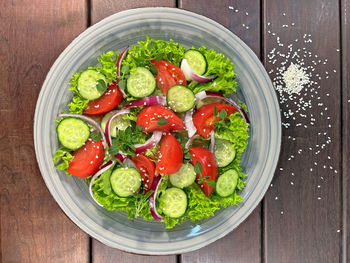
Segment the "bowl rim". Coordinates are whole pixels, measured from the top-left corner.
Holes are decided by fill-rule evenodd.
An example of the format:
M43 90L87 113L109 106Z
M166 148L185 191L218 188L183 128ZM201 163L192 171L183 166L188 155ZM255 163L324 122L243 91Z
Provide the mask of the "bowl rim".
M271 81L263 65L255 54L239 37L219 23L211 19L199 14L178 8L160 7L149 7L145 8L139 8L131 9L119 12L107 17L80 33L64 50L55 61L47 75L40 91L37 101L34 118L34 142L36 157L43 179L51 194L64 212L77 226L85 232L108 246L120 249L124 251L141 254L154 255L161 255L178 254L193 251L212 243L228 234L246 219L258 205L263 198L272 180L276 168L280 153L282 136L281 125L281 118L278 100ZM242 46L244 50L251 58L255 62L255 66L263 76L266 83L270 88L265 90L270 92L270 97L274 102L269 110L273 110L277 118L276 123L280 124L276 126L274 141L276 146L274 154L269 166L271 171L264 180L264 184L260 193L254 198L254 202L250 200L253 205L246 205L248 208L243 216L238 221L233 224L226 221L219 227L224 229L222 232L206 240L201 240L201 242L194 243L189 247L184 246L180 249L151 251L144 248L138 248L136 242L134 247L126 246L120 243L112 242L108 239L94 231L82 222L79 219L65 204L60 198L59 194L54 190L50 181L44 176L45 170L40 161L39 147L40 137L37 128L39 118L41 114L39 105L43 102L44 96L44 91L48 84L49 80L65 55L70 51L75 44L84 39L85 36L91 33L101 26L110 21L123 17L135 15L142 13L150 13L148 12L175 13L185 15L210 23L228 35ZM184 242L185 241L175 241L171 243ZM192 237L191 240L199 237ZM262 182L259 180L258 185Z

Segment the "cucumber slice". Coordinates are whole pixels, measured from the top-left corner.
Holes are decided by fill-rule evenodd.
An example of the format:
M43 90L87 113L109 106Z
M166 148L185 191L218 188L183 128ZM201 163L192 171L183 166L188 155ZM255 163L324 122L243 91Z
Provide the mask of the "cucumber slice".
M214 155L217 161L218 167L224 167L231 163L234 159L236 154L236 150L235 149L234 144L227 140L221 139L215 139L215 146Z
M183 189L181 188L187 187L193 184L196 178L196 174L193 166L189 163L185 164L182 164L180 169L178 172L169 175L170 181L173 186L177 187Z
M82 72L78 80L78 83L77 88L81 96L89 100L94 100L102 96L104 92L100 92L97 88L97 81L101 79L106 83L107 86L106 80L105 76L101 73L100 73L95 70L87 70L83 72Z
M134 97L139 98L146 97L152 94L154 91L156 87L156 81L153 75L148 69L141 67L137 67L133 73L130 76L127 81L127 91Z
M161 196L159 199L160 205L161 208L162 206L162 212L166 215L173 218L177 218L181 216L185 213L187 206L187 197L184 191L178 188L173 187L165 190L165 191Z
M113 119L110 128L110 133L112 137L116 137L117 131L118 130L125 130L131 124L130 120L124 119L122 114ZM105 132L105 128L108 120L112 115L118 111L119 110L113 110L115 111L111 111L104 115L101 122L101 127Z
M223 175L220 175L216 183L216 191L218 195L222 197L226 197L232 194L234 191L237 185L238 177L239 177L237 171L233 169L231 169L221 174Z
M196 50L192 49L187 51L186 51L184 55L184 59L187 59L189 65L192 70L196 73L200 75L202 75L206 72L207 68L207 63L205 58L202 53Z
M175 85L169 89L166 96L168 105L176 112L185 112L189 110L194 106L195 102L195 96L193 92L189 89L182 85Z
M127 167L125 168L119 168L113 171L110 177L110 180L111 186L113 190L118 196L123 197L127 197L132 195L141 188L141 176L139 172L134 168L131 168Z
M69 149L74 150L78 149L78 148L82 147L89 137L90 135L90 131L89 127L83 120L75 118L65 118L58 124L57 129L57 133L58 139L63 146Z

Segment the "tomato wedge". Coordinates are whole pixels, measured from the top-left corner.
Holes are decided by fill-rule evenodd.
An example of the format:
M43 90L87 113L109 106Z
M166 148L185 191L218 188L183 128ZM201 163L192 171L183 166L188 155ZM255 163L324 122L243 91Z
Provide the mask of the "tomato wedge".
M199 134L204 137L207 138L209 137L212 130L215 130L215 127L214 123L219 120L221 119L218 113L215 117L214 115L214 108L216 107L218 111L219 114L221 110L225 110L227 114L227 117L232 114L238 110L237 107L233 106L234 105L215 103L210 103L212 104L208 104L204 105L197 110L193 115L193 122Z
M89 138L84 145L73 153L74 158L69 164L67 171L71 174L83 178L88 177L96 173L98 169L102 164L104 159L104 149L103 145L102 140L96 142Z
M142 154L136 154L132 159L132 161L135 165L137 169L140 173L142 177L144 183L144 187L145 193L149 191L151 186L152 185L155 173L155 166L154 162L151 161L150 158Z
M186 79L184 74L180 68L179 68L175 65L163 60L158 61L154 60L150 60L158 70L158 74L156 75L156 79L157 85L162 91L164 95L166 95L168 90L173 86L178 84L185 85L186 85Z
M183 153L181 145L177 139L171 134L167 133L168 134L164 135L160 143L160 148L157 162L156 167L156 172L162 174L172 174L177 172L181 167L181 166L183 159Z
M95 100L89 102L86 109L82 112L85 114L92 115L97 115L104 114L114 109L121 103L123 99L123 95L120 89L117 84L114 82L113 83L109 85L107 90L102 97L99 98Z
M218 169L216 161L214 156L208 149L201 147L196 147L188 149L190 154L191 154L192 158L190 162L191 164L195 166L196 162L199 162L203 168L201 174L197 174L197 181L202 177L209 177L203 181L203 182L199 184L201 188L201 189L206 196L209 197L213 190L213 188L211 185L207 185L207 181L212 180L216 182L216 181L218 174Z
M165 107L160 105L152 105L154 106L149 106L142 109L137 118L136 124L144 128L144 132L163 131L177 131L184 130L185 128L184 122L172 111ZM165 122L157 121L162 118Z

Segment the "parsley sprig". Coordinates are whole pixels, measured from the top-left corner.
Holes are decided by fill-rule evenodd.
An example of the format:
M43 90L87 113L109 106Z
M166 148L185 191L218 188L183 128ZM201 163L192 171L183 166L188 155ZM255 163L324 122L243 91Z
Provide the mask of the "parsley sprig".
M109 152L112 156L116 154L120 151L133 157L135 156L135 146L133 145L141 143L145 138L145 134L141 131L143 131L142 127L141 127L137 125L134 127L128 127L128 128L124 130L120 130L117 132L117 136L113 139L112 140L112 144L110 148L109 147Z

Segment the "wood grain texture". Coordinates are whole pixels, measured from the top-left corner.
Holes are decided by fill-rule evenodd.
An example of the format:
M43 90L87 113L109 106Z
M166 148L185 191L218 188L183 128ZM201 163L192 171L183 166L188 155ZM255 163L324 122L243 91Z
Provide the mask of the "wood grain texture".
M18 1L0 1L0 89L1 93L0 100L0 140L2 147L0 154L1 174L0 198L1 206L0 210L1 230L1 262L87 262L89 257L89 238L65 216L50 194L45 185L36 163L33 141L33 121L36 99L46 75L54 61L66 46L85 28L86 20L84 9L84 1L50 1L30 0Z
M131 263L141 262L145 263L168 262L176 262L176 255L170 256L148 256L138 255L132 254L108 247L94 239L92 241L92 262L97 263L97 262L106 263L110 262ZM163 6L175 7L175 1L171 0L166 0L152 1L148 0L144 1L126 0L115 1L103 0L91 0L91 20L92 24L93 24L112 14L128 9L136 8L140 7Z
M265 221L265 262L339 262L341 258L341 211L342 207L340 166L341 162L341 123L340 42L339 1L335 0L290 1L286 0L265 0L264 5L265 29L264 39L265 51L265 65L272 78L275 78L278 66L283 72L281 61L286 60L277 53L287 54L289 45L298 54L305 63L304 68L309 64L315 69L307 68L306 72L313 75L312 80L318 82L309 88L305 87L293 102L288 97L286 103L281 103L282 119L284 123L291 123L289 128L283 128L283 139L279 164L273 181L273 185L266 194L264 203ZM310 100L311 108L305 106L305 110L295 105L301 98L306 101ZM290 109L294 114L288 120L285 114ZM293 59L289 59L285 66L288 67Z
M349 170L350 156L350 88L350 76L349 72L350 68L350 26L349 22L350 16L349 14L350 10L350 0L341 0L341 8L342 48L342 105L343 103L342 120L343 125L342 130L343 159L342 161L343 193L343 225L342 229L343 243L343 255L342 262L345 263L350 261L350 190L348 189L350 186L350 174Z
M113 14L124 10L136 8L147 7L176 7L176 0L144 0L140 1L136 0L117 0L119 1L111 0L91 0L91 20L92 24L96 23L106 17Z
M201 263L208 262L251 262L261 262L261 206L259 205L249 217L246 221L224 238L219 240L208 246L196 251L182 255L182 262L190 263L195 262ZM201 14L218 22L230 30L238 36L249 46L250 46L257 56L260 57L260 3L258 0L250 1L238 0L240 1L219 1L214 3L209 0L201 1L179 0L179 7L191 11Z

